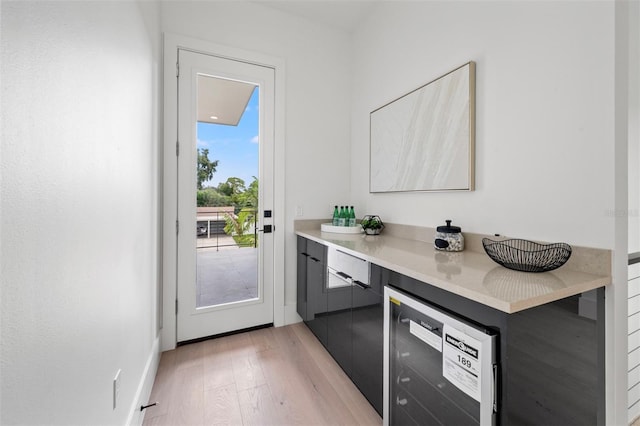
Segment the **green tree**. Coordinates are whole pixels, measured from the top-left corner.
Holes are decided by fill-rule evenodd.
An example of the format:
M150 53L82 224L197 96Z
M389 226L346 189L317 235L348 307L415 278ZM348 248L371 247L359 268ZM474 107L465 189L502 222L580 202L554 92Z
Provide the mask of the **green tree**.
M217 188L218 192L219 192L227 196L231 200L231 204L235 207L236 214L244 206L242 202L243 193L246 191L245 183L243 179L235 177L229 177L226 182L220 183Z
M226 225L224 229L227 234L232 236L236 242L240 247L256 247L255 228L258 205L258 179L254 176L252 181L248 188L245 188L245 183L242 179L233 177L229 178L226 182L219 184L217 190L231 200L235 208L234 214L225 214Z
M197 180L197 190L203 190L203 183L210 180L215 172L218 164L218 160L212 161L208 158L209 150L206 148L202 149L198 149L198 157Z
M258 179L253 175L253 180L247 189L237 197L239 202L242 207L246 207L251 208L255 210L258 208L258 194L259 186Z
M197 191L197 206L200 207L228 206L231 205L231 198L221 193L215 188L208 187Z
M256 241L254 233L256 218L254 209L246 208L239 211L238 215L225 213L225 220L226 224L224 230L226 234L231 235L239 246L252 247L256 247Z

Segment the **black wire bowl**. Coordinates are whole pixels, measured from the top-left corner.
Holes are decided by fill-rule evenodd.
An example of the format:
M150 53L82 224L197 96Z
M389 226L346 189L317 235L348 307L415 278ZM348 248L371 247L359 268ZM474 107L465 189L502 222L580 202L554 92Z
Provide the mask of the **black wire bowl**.
M565 264L570 257L572 252L571 247L565 243L542 244L526 240L518 239L511 239L500 241L495 241L488 238L483 238L482 241L484 249L491 259L497 263L509 269L526 272L546 272L556 269Z

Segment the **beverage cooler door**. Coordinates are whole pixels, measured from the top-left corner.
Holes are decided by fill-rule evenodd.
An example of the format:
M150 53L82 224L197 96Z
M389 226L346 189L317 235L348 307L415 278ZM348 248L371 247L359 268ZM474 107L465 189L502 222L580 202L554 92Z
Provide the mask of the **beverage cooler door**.
M496 332L479 327L461 318L452 316L435 307L389 287L385 287L384 296L385 303L384 354L384 404L383 417L385 425L491 425L496 423L497 364L496 355Z

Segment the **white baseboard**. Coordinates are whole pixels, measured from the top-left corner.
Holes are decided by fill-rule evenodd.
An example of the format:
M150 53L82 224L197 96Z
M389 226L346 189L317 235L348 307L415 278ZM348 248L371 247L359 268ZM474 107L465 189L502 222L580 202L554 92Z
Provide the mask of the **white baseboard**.
M297 323L302 321L302 318L298 315L296 306L295 304L293 305L285 305L285 325L287 325Z
M127 421L125 425L132 426L138 426L142 425L144 418L144 411L139 410L141 406L147 404L152 390L160 359L160 337L157 336L153 344L133 401Z

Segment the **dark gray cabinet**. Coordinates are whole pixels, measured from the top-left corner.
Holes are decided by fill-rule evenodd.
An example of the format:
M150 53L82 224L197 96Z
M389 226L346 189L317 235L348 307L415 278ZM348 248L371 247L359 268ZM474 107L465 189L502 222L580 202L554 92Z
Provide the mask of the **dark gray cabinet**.
M307 262L308 258L307 247L307 239L299 236L297 236L297 304L296 306L297 312L304 321L307 317Z
M298 264L297 283L298 313L303 319L307 325L326 348L328 343L328 324L327 320L328 298L325 287L326 269L326 246L298 236Z
M351 377L352 365L352 314L351 310L352 302L352 285L346 287L330 288L326 290L328 302L327 320L328 332L328 336L327 349L345 372Z
M384 312L383 297L384 279L387 274L385 269L371 263L369 286L361 286L356 283L352 288L352 309L351 344L353 361L351 375L352 380L381 416L382 415L383 383L383 320Z
M389 271L386 285L390 285L450 312L493 330L501 336L498 343L499 358L498 425L603 425L605 420L604 336L604 288L596 289L597 318L591 318L580 315L579 306L580 294L515 313L509 314L435 287L393 271Z
M309 328L377 411L382 416L383 342L383 274L386 270L372 264L369 285L356 284L342 287L327 288L326 281L327 268L326 263L327 247L298 235L297 284L297 311Z
M297 310L304 321L378 412L382 415L383 351L383 290L385 285L392 286L449 312L485 326L499 334L498 350L499 354L498 424L535 425L540 424L582 425L586 424L603 425L605 416L604 335L604 288L596 290L597 319L582 317L578 310L579 295L511 314L503 312L393 271L371 264L369 286L358 285L327 289L327 247L298 235Z

